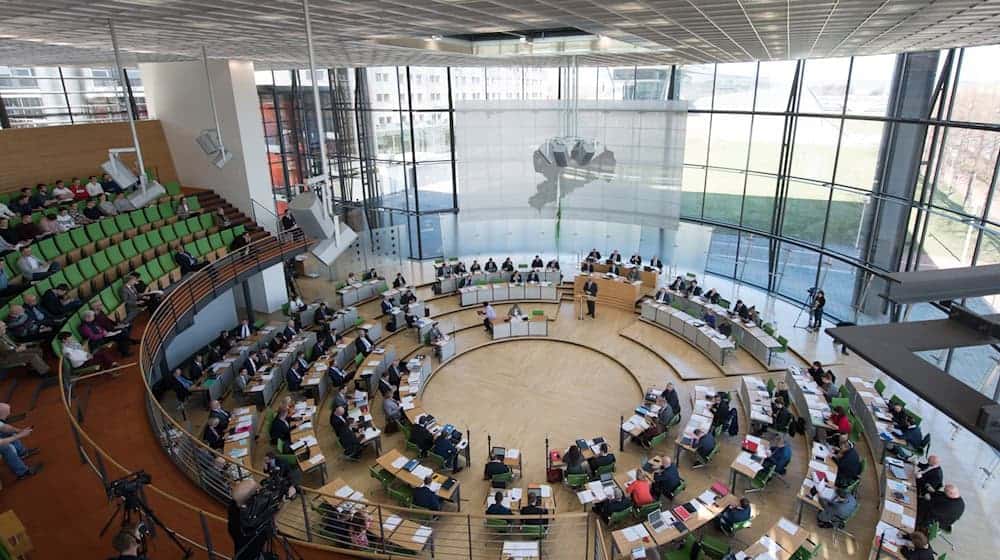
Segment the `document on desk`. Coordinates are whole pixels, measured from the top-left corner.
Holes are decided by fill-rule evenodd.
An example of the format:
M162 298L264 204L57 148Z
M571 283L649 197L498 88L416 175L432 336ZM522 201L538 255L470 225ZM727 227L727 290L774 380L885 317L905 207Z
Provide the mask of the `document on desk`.
M506 450L505 454L505 458L513 460L517 460L520 453L518 449L511 448Z
M386 532L390 533L394 532L396 528L400 525L403 520L400 516L394 514L389 517L383 522L383 526Z
M514 488L509 490L509 495L511 500L515 501L519 501L522 496L522 488Z
M886 500L884 503L884 510L889 512L898 514L899 515L903 515L904 510L903 506L892 501Z
M431 482L428 486L428 487L431 491L436 493L440 490L442 486L441 483L437 482ZM509 502L504 504L505 506L509 506Z
M791 535L795 535L799 530L799 526L792 522L782 517L778 523L778 527L787 533Z
M542 498L550 498L552 495L552 488L548 485L540 485L539 488Z
M413 469L412 474L419 479L423 479L432 474L433 474L433 470L430 468L423 465L419 465Z
M432 531L432 527L422 526L416 530L412 539L415 542L422 544L426 543Z
M391 464L394 469L400 469L404 466L409 462L408 458L404 456L400 456L394 460Z
M229 456L234 459L238 459L248 455L249 453L249 449L244 447L234 449L229 452Z
M589 489L577 492L577 496L581 504L585 505L595 501L595 496Z
M318 454L309 458L306 462L310 463L310 464L315 466L321 463L325 460L324 456L322 454Z

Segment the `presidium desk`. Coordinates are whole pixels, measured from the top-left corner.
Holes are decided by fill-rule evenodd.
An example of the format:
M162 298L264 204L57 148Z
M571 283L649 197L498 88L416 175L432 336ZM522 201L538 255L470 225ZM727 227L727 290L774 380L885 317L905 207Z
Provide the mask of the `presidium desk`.
M592 279L598 286L597 303L622 309L631 313L634 312L636 304L642 296L643 281L629 282L625 277L608 277L603 274L595 273L591 274L581 273L576 276L574 282L574 299L578 308L578 316L582 316L582 312L586 297L583 288L588 278Z

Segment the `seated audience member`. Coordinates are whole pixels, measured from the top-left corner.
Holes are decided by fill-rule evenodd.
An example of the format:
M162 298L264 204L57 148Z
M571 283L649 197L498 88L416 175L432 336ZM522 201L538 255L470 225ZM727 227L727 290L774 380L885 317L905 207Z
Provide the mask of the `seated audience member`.
M35 209L31 201L30 195L25 188L18 196L9 203L9 208L17 214L22 216L31 214Z
M286 324L285 328L283 329L282 334L289 340L296 336L299 332L299 329L297 328L294 320L289 320Z
M905 428L900 430L902 439L906 442L910 449L915 450L921 449L923 445L923 437L921 429L912 416L907 416Z
M85 188L90 198L91 197L99 197L105 194L104 188L97 180L96 176L90 176L88 182L85 186Z
M282 230L285 231L290 230L296 227L297 225L296 221L290 210L286 210L281 219Z
M663 426L657 422L650 422L649 427L644 430L635 438L638 444L646 448L650 447L651 441L653 438L664 432Z
M74 199L74 194L72 190L68 188L62 180L57 180L51 192L52 196L59 202L66 202Z
M679 402L679 396L672 382L668 382L665 388L662 392L661 395L667 402L675 413L675 414L679 414L681 410Z
M599 454L593 458L589 460L589 463L591 472L596 472L599 468L616 464L616 459L614 454L609 452L609 445L605 442L601 444Z
M560 270L559 260L554 258L547 262L545 267L547 271L556 271Z
M367 329L362 328L360 333L355 342L355 348L356 352L366 357L375 347L374 343L369 337Z
M222 432L219 428L219 422L218 418L210 417L203 431L202 437L203 441L211 448L220 451L224 448L225 438Z
M442 508L441 500L435 491L431 490L430 486L433 482L433 477L428 475L421 486L413 490L413 506L434 511L440 511Z
M917 468L915 473L917 490L919 495L924 495L938 491L943 487L943 473L938 456L933 454L928 456L927 461L922 463L918 463Z
M663 266L663 262L659 257L654 255L650 260L650 268L654 268L658 270L658 271L662 273Z
M91 199L87 201L82 213L89 221L99 221L105 217L98 205L98 199Z
M954 524L960 519L964 512L965 504L957 487L952 484L946 484L942 491L932 493L919 499L917 503L917 514L916 525L918 529L927 527L936 522L940 528L946 531L951 531Z
M615 513L628 510L632 508L632 501L622 493L621 489L615 486L613 492L613 497L607 500L593 505L593 509L600 517L605 524L610 523L611 516Z
M119 211L115 204L108 199L107 195L102 194L98 199L98 208L102 214L106 217L110 217L118 215Z
M665 287L660 287L657 291L654 297L654 301L661 304L670 304L670 297L669 293Z
M462 470L461 462L457 448L451 438L450 434L446 435L442 432L436 439L433 446L432 451L444 460L444 467L456 473Z
M741 498L738 505L731 505L726 508L717 520L717 527L722 531L726 533L731 533L736 525L751 518L752 513L750 501L745 497Z
M774 394L774 398L781 398L784 403L786 410L791 402L791 398L788 390L785 381L778 381Z
M115 193L119 193L124 192L122 186L117 183L107 172L102 175L101 183L102 189L106 192Z
M21 216L20 223L16 226L16 231L19 242L32 242L45 235L42 229L34 222L31 213Z
M710 407L710 412L712 412L712 426L713 428L724 425L729 417L730 410L729 401L723 398L721 393L718 393L712 397L713 403Z
M858 508L858 503L854 495L842 488L837 488L834 497L830 500L819 495L818 499L822 509L817 512L817 522L820 527L825 528L831 528L840 524L851 517Z
M349 405L349 401L346 394L346 387L338 387L333 391L332 404L333 408L340 407L347 409Z
M190 208L189 204L186 198L181 198L177 204L175 208L175 213L179 219L184 220L191 216L192 212Z
M126 196L119 196L115 198L113 204L118 213L124 213L131 212L137 209L130 199Z
M132 325L130 321L121 321L113 320L107 314L101 301L95 300L90 305L91 309L95 315L95 322L107 331L122 330L126 337L130 336ZM130 338L129 341L133 344L138 344L139 340Z
M384 297L380 304L380 309L383 315L387 315L391 313L394 307L392 302L388 297Z
M238 325L236 331L236 335L237 339L244 339L250 336L257 330L255 326L251 325L247 319L242 319L240 325Z
M402 417L402 410L400 401L394 398L391 394L384 396L383 403L383 410L387 423L394 423L398 425Z
M131 272L125 279L124 283L120 289L120 297L125 306L126 322L132 322L144 309L153 311L158 304L163 293L155 290L148 290L146 285L141 280L139 273Z
M642 260L641 255L637 254L633 254L630 258L628 262L633 265L637 267L641 265L642 264Z
M18 214L10 210L9 206L5 202L0 202L0 218L8 219L16 217Z
M523 278L519 271L514 271L510 277L509 282L513 284L519 284L523 283Z
M101 370L112 369L118 365L105 350L99 349L92 354L69 332L63 331L58 334L58 338L61 345L63 355L68 359L74 369L89 368L87 367L96 366Z
M43 358L42 350L17 343L8 333L8 328L6 322L0 321L0 367L11 367L23 365L30 366L39 376L47 376L51 370Z
M488 258L488 261L485 263L484 268L485 271L490 273L497 272L498 268L496 262L492 258Z
M589 463L584 458L578 446L574 444L569 447L563 457L563 461L566 466L565 471L567 475L572 474L588 474L590 471Z
M31 246L25 246L20 249L21 256L18 261L18 267L25 278L34 281L41 280L59 271L61 268L58 262L46 262L33 255Z
M212 400L210 403L209 417L219 419L218 429L220 433L225 432L229 427L229 423L231 418L231 414L223 408L220 401L216 400Z
M616 248L607 258L607 264L617 263L621 263L622 260L619 252Z
M824 374L820 382L820 389L823 393L828 403L839 396L839 389L830 375Z
M345 385L353 378L354 372L347 374L340 368L331 363L327 371L327 375L329 376L331 384L335 387L341 387Z
M221 229L228 228L231 226L231 221L227 215L223 207L219 207L213 215L215 226Z
M39 449L25 447L21 440L33 433L33 427L21 428L6 423L11 413L10 405L6 403L0 403L0 453L8 467L16 476L19 481L42 470L42 464L40 463L33 467L28 467L23 460L39 453Z
M792 414L790 413L785 405L785 401L779 397L773 399L772 404L772 425L776 431L787 432L793 420Z
M900 552L905 560L934 560L937 556L931 547L928 538L923 532L916 531L909 534L910 545L905 545L900 548Z
M703 295L704 299L708 300L713 304L717 304L721 298L720 294L714 288L709 290Z
M69 286L63 283L48 289L42 296L41 305L51 316L61 318L67 317L73 313L84 304L78 299L70 298L68 294L69 290Z
M665 428L670 425L677 414L672 407L667 401L662 394L656 398L655 403L660 408L657 414L657 421Z
M907 413L904 407L901 403L898 402L891 404L889 412L891 416L894 427L901 430L907 427L909 415Z
M275 449L288 451L291 446L291 431L293 423L288 417L288 412L287 408L283 406L279 406L275 411L275 416L270 427L269 436L271 444Z
M485 515L512 515L511 509L503 505L504 497L504 493L501 491L497 491L494 495L492 501L486 510Z
M469 268L469 272L474 274L482 271L482 267L478 262L475 258Z
M88 310L83 313L82 322L79 328L80 334L89 341L91 348L95 348L101 345L111 342L116 343L119 354L126 357L130 355L130 346L131 342L124 330L116 330L108 331L95 321L96 315L93 310Z
M784 436L778 434L772 439L770 447L770 455L762 462L764 469L774 466L774 472L780 475L786 474L787 467L791 459L791 447L786 444Z
M11 338L19 342L29 342L43 340L49 338L53 330L52 326L46 325L38 321L30 314L25 309L22 305L14 304L9 307L9 313L6 319L6 325L9 330Z
M246 231L239 235L234 237L229 246L228 249L231 252L235 252L246 247L251 244L252 238L251 240L250 232Z
M305 372L303 371L298 363L293 363L286 372L286 381L289 391L297 391L301 390L301 385Z
M737 300L732 312L733 315L738 316L741 320L746 321L749 317L749 309L741 300Z
M511 468L504 463L504 455L501 454L492 455L484 467L484 479L488 480L492 480L492 477L505 474L511 472ZM498 485L502 485L505 483L498 483Z
M321 301L314 314L314 323L323 324L327 323L333 319L334 313L325 301Z
M55 318L39 305L37 296L32 293L23 295L23 307L26 313L35 321L41 324L52 327L57 327L61 325L63 318Z
M182 408L190 394L190 390L194 384L191 380L184 376L180 367L173 369L172 376L172 387L174 390L177 398Z
M807 370L807 371L815 382L818 384L820 383L824 374L824 369L822 365L819 361L813 361L811 366Z
M416 424L412 425L411 433L409 441L417 446L420 452L421 457L426 456L427 452L431 450L435 442L433 434L427 429L426 424L428 417L425 415L419 418Z
M196 258L182 246L180 246L174 256L174 259L180 268L182 275L205 268L209 263L205 261L200 261Z
M338 436L340 443L344 450L344 454L347 458L354 459L359 459L363 449L361 443L363 429L354 418L347 418L347 429L341 431Z
M828 420L828 425L836 427L836 431L834 431L828 435L828 442L832 445L836 445L839 441L840 435L845 434L849 435L851 431L851 425L850 420L843 407L837 405L834 409Z
M535 256L531 262L531 268L536 269L538 269L543 268L544 264L543 260L541 259L539 255L535 255Z
M31 241L19 241L15 232L9 229L7 219L0 219L0 255L5 255L11 251L20 250L22 246L30 245ZM12 234L5 234L4 231L10 232ZM11 238L13 241L9 243L8 238Z
M601 257L600 253L595 247L587 254L586 260L591 261L599 261Z
M44 215L38 227L41 229L41 236L45 237L48 236L55 235L64 231L58 222L54 213Z
M531 270L526 277L525 281L529 283L536 283L540 282L540 277L537 270Z
M711 431L705 432L699 428L694 431L695 440L692 444L696 451L702 459L707 460L715 448L716 444L715 437Z
M523 516L544 515L548 514L548 510L541 507L541 496L533 492L527 494L526 504L521 508L519 513ZM548 518L529 518L522 521L522 525L535 525L548 526Z
M652 492L652 485L645 471L638 468L636 472L637 478L628 484L626 488L627 493L635 506L640 508L655 501Z
M76 221L68 207L61 207L59 210L56 220L59 226L62 231L68 231L78 226L77 225Z
M861 471L861 462L860 457L856 449L849 442L840 448L834 456L833 460L838 466L835 486L839 488L845 488L851 485L860 477Z
M676 491L682 482L677 466L673 462L672 458L668 456L663 456L661 460L661 468L653 473L652 494L657 498L665 496L672 500Z
M392 284L393 288L398 289L405 287L407 284L405 279L401 273L397 273L394 279Z
M671 283L668 288L673 291L682 291L684 287L684 281L681 276L677 276ZM737 304L742 303L741 301Z
M501 270L505 272L513 272L515 267L510 257L507 257L501 265Z

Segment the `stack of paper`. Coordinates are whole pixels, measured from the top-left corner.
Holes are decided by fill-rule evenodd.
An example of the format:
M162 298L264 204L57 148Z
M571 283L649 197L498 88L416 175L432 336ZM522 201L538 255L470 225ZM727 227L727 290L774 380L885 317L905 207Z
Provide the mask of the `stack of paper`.
M412 540L417 543L424 544L432 533L432 527L422 526L416 530Z
M387 532L391 533L397 528L402 521L402 519L400 516L393 514L383 522L383 526Z

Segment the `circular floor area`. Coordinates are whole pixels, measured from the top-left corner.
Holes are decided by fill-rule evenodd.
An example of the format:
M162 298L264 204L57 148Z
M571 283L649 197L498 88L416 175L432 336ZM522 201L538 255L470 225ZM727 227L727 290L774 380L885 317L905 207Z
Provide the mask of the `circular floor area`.
M492 344L461 355L444 366L431 378L423 394L423 407L430 413L472 433L473 459L479 461L487 452L486 434L490 434L494 445L522 448L525 452L524 465L526 479L530 481L544 476L544 457L540 453L548 435L551 448L562 450L575 439L602 436L612 442L613 451L617 451L618 418L625 411L629 411L641 402L642 390L626 369L601 353L582 346L548 339L525 339Z

